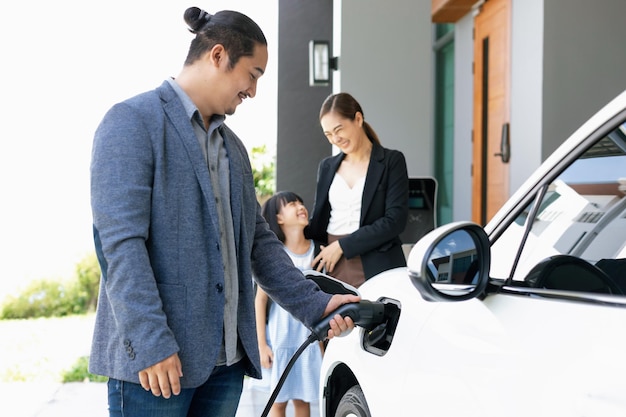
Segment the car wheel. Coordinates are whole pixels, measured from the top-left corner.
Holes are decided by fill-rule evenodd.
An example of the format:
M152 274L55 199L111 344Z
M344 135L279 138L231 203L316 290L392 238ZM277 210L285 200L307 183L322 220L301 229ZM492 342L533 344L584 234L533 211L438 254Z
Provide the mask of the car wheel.
M341 399L334 417L371 417L369 409L363 393L360 386L355 385L346 392Z

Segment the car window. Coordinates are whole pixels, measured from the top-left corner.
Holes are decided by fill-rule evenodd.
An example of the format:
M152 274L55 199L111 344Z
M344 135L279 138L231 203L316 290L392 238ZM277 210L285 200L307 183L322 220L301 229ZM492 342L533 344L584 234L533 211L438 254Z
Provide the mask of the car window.
M602 138L572 163L545 188L535 214L532 209L535 202L531 203L509 226L499 239L492 255L499 262L492 262L492 274L496 277L509 276L519 251L513 250L523 244L521 252L513 277L514 283L521 285L560 289L614 293L622 293L615 287L624 287L622 292L626 294L626 122ZM538 273L551 270L548 282ZM523 240L524 230L531 223L527 239Z
M490 275L495 278L506 280L510 277L515 258L522 243L526 222L534 204L534 202L526 207L505 230L491 248L491 268Z

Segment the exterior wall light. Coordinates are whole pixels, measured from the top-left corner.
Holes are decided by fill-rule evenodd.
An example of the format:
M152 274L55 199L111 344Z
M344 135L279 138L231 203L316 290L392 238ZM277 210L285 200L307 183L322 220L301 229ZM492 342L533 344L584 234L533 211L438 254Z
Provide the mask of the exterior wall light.
M330 42L328 41L311 40L309 43L309 86L327 86L330 84L331 70L338 70L338 57L330 57Z

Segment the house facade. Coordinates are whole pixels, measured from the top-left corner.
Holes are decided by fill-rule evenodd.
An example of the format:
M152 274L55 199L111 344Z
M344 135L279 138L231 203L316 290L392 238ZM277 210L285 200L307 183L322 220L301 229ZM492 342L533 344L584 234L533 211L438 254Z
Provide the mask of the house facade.
M581 124L607 102L626 88L626 26L622 22L626 12L624 0L480 0L334 0L279 0L278 138L277 143L277 188L294 190L302 194L308 207L312 206L317 162L334 151L322 134L317 118L321 102L330 93L344 91L352 93L363 106L366 119L378 133L384 146L401 150L405 154L410 177L435 177L439 185L437 203L438 225L463 219L484 224L535 168ZM308 40L329 40L339 65L329 86L308 86Z

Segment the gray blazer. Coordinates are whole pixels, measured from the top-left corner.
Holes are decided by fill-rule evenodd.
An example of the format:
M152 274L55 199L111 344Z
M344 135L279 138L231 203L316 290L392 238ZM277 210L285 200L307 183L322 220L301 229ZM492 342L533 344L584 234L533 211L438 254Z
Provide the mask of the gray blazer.
M92 373L138 383L138 372L178 352L183 368L182 388L197 387L207 380L216 362L221 346L225 297L223 269L216 208L207 166L200 146L181 102L167 80L158 88L115 105L106 114L95 134L91 167L91 199L96 250L102 271L102 275L89 369ZM228 154L230 169L231 199L239 275L238 334L246 354L247 374L260 378L260 365L256 335L253 296L252 269L259 285L277 302L310 327L322 314L330 298L293 266L281 243L269 229L261 214L255 195L251 168L245 146L231 130L223 124L220 128Z

